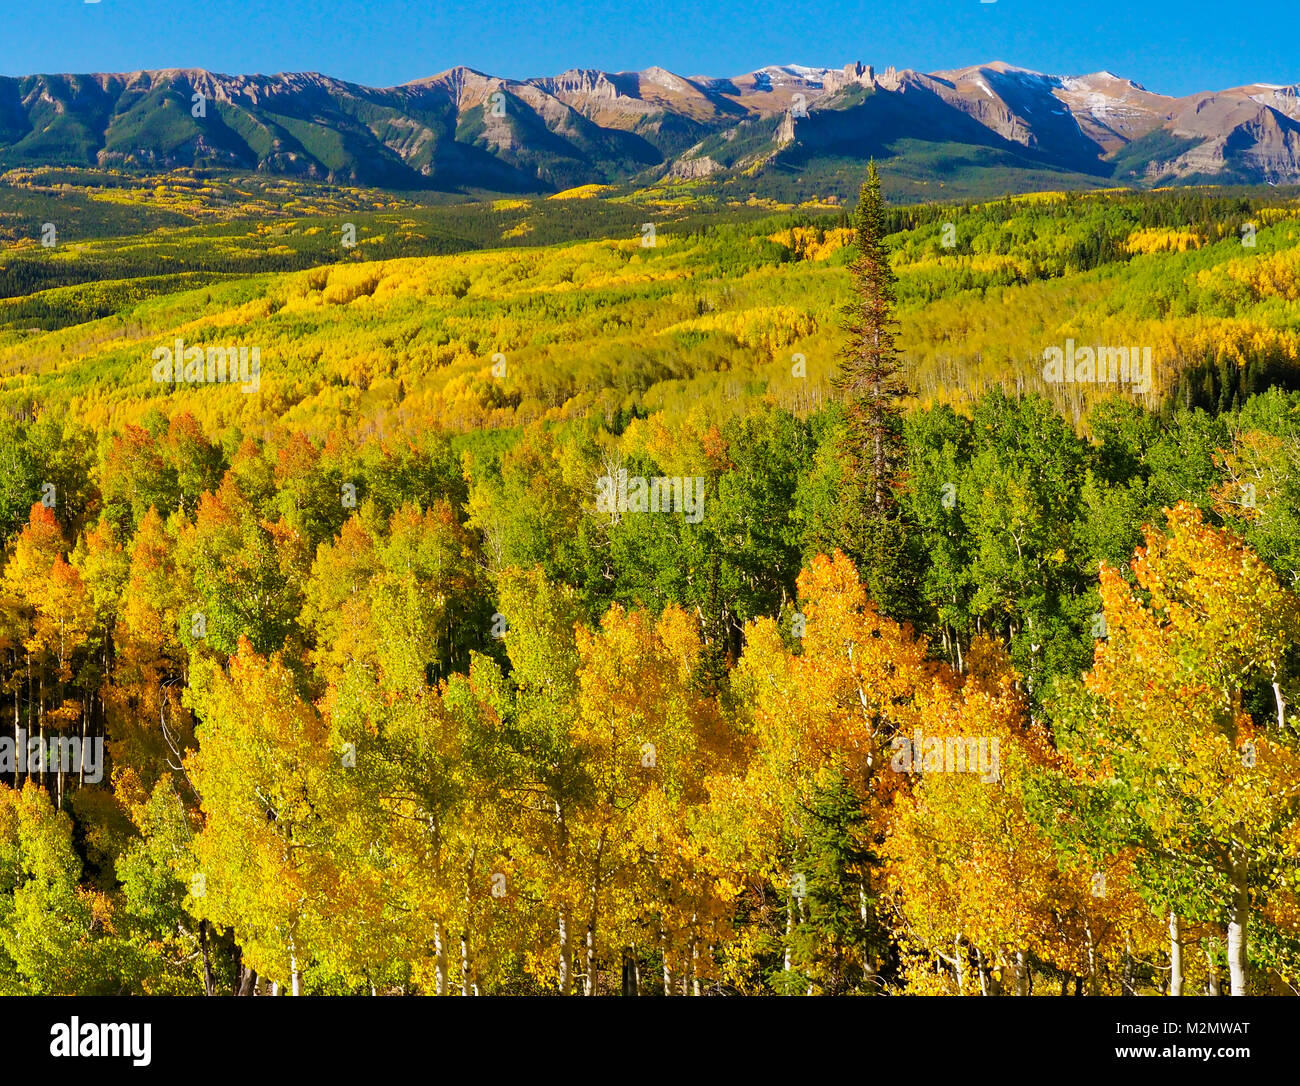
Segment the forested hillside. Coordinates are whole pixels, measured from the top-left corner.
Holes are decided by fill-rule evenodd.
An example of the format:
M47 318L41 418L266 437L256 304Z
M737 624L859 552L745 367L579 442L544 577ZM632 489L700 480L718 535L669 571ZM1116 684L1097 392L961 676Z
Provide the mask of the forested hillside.
M864 220L830 205L726 205L694 198L691 184L448 206L303 186L301 210L236 178L248 206L207 213L231 193L194 179L116 194L148 219L134 232L77 185L67 195L83 221L43 246L37 190L10 177L0 264L0 723L0 904L0 991L12 993L318 993L962 994L1288 993L1300 983L1300 287L1300 204L1292 190L1053 194L987 203L880 208L878 281L895 277L900 393L888 492L891 552L882 554L854 447L865 430L846 376L862 311ZM1084 378L1082 348L1150 351L1150 380ZM58 737L106 741L103 765L43 757ZM1070 380L1050 378L1050 350L1070 358Z

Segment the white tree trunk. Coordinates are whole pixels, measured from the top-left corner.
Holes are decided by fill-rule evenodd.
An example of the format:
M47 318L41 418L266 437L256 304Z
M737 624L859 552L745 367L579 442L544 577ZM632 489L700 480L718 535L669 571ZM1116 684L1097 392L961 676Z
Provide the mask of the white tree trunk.
M783 972L789 973L792 967L791 954L791 948L795 917L795 900L792 894L787 904L787 917L783 966Z
M568 909L566 905L559 910L558 919L559 953L559 990L562 995L570 995L572 983L571 969L572 953L570 941Z
M659 941L663 964L663 995L668 996L673 995L673 980L670 956L670 951L666 934L661 922L659 934Z
M1085 922L1085 928L1086 948L1088 964L1089 994L1094 996L1099 995L1099 983L1100 979L1097 964L1095 943L1089 924Z
M301 974L296 955L296 944L292 937L289 941L289 949L291 973L291 994L296 997L302 995L302 985Z
M1232 867L1232 884L1233 894L1227 930L1227 955L1230 977L1230 996L1242 996L1246 995L1247 972L1246 951L1249 914L1249 893L1246 881L1246 861L1238 849L1235 854Z
M1179 921L1176 913L1171 910L1169 917L1170 958L1170 969L1169 996L1181 996L1183 987L1182 962L1182 951L1179 932Z
M434 927L436 978L436 995L443 996L448 993L448 966L444 932L441 921L436 921Z

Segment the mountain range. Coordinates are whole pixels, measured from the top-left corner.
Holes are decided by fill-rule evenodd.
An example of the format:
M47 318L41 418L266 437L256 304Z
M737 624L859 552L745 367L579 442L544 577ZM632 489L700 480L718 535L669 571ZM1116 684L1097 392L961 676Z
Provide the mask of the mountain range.
M1197 183L1300 183L1300 86L1262 83L1173 99L1109 72L1057 77L997 62L934 74L850 64L840 68L775 65L732 78L677 75L661 68L614 73L578 68L556 76L512 81L461 67L396 87L372 88L313 73L229 76L193 69L0 78L0 167L50 165L152 170L182 166L246 170L401 190L547 193L587 184L703 179L738 193L809 197L851 193L867 156L891 161L894 186L937 197L994 189Z

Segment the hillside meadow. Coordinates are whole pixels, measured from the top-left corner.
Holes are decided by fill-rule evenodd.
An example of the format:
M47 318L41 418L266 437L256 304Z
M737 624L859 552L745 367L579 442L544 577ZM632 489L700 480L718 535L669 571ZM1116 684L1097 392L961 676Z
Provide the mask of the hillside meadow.
M347 261L285 274L215 275L210 266L240 257L269 234L263 222L205 243L204 267L180 276L137 274L198 240L191 235L82 244L77 259L99 244L134 275L0 300L2 397L12 411L27 402L64 402L96 430L155 408L193 414L208 429L284 424L320 438L338 425L401 425L404 418L462 432L579 418L595 409L681 412L696 407L726 414L752 395L798 411L824 404L839 345L839 310L847 297L846 230L840 218L803 211L738 223L660 224L650 247L638 226L625 237L389 260L358 259L385 238L364 234ZM928 208L893 236L900 293L900 334L917 403L961 403L996 385L1049 394L1076 423L1107 390L1043 382L1043 351L1066 343L1150 347L1155 372L1143 405L1200 403L1254 390L1298 362L1295 273L1300 264L1300 224L1294 202L1255 207L1247 201L1169 193L1142 197L1052 196L952 209ZM161 387L151 381L152 351L181 337L189 345L257 346L262 378L255 394L202 386ZM292 218L269 229L290 239L339 233L339 222ZM36 311L54 315L109 311L112 315L44 332L24 326ZM1177 206L1199 218L1183 228L1163 224ZM149 297L161 280L167 293Z

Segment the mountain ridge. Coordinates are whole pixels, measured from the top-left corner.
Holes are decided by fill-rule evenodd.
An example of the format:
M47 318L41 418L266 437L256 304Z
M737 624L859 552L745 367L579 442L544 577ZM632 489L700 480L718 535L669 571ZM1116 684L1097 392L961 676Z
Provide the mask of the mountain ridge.
M47 165L153 169L183 166L246 169L337 183L460 191L549 192L587 184L706 178L739 190L804 185L806 193L843 191L861 159L894 159L915 185L959 189L979 174L1057 174L1067 184L1300 183L1300 84L1256 83L1173 98L1106 70L1082 75L1053 75L999 61L930 73L858 63L841 66L769 65L736 76L683 76L659 67L619 72L577 67L552 76L511 79L460 66L391 87L371 87L316 72L234 75L183 67L116 73L71 73L0 77L0 168Z

